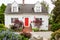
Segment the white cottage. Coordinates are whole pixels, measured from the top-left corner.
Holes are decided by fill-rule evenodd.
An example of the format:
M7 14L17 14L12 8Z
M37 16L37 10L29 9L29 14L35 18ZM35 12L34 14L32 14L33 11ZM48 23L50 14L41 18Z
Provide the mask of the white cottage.
M48 24L49 26L48 18L49 20L48 13L45 8L41 5L39 1L34 4L24 4L24 0L23 0L23 4L19 4L15 1L12 3L7 5L5 12L5 26L8 28L10 28L10 25L14 24L14 22L17 18L18 20L23 22L23 26L28 27L33 27L31 28L37 27L41 29L39 30L48 30Z

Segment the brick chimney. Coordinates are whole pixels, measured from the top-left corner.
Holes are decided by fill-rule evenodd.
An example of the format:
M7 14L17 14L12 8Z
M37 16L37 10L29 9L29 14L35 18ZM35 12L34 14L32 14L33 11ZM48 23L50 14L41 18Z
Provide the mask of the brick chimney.
M24 4L24 0L23 1L23 6Z

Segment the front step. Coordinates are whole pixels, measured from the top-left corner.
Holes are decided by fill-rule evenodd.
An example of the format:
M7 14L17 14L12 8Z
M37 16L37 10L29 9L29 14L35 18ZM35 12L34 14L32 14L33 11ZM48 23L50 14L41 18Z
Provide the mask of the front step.
M27 33L32 32L32 28L30 27L24 27L23 31L21 32L26 32Z

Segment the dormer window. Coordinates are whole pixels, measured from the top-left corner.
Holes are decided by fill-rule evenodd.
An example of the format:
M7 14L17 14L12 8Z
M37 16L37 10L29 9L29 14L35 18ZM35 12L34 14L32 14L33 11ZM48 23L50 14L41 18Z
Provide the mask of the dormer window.
M37 12L42 12L41 9L41 5L39 1L35 4L34 11Z
M16 1L15 0L12 4L11 8L11 12L18 12L18 5Z

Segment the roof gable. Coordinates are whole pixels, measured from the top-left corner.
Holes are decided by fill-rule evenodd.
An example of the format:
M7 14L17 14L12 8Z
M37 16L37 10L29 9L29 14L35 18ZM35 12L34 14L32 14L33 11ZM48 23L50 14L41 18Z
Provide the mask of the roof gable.
M15 0L12 4L12 6L18 6L18 4Z
M35 4L35 6L41 6L40 2L38 0Z

